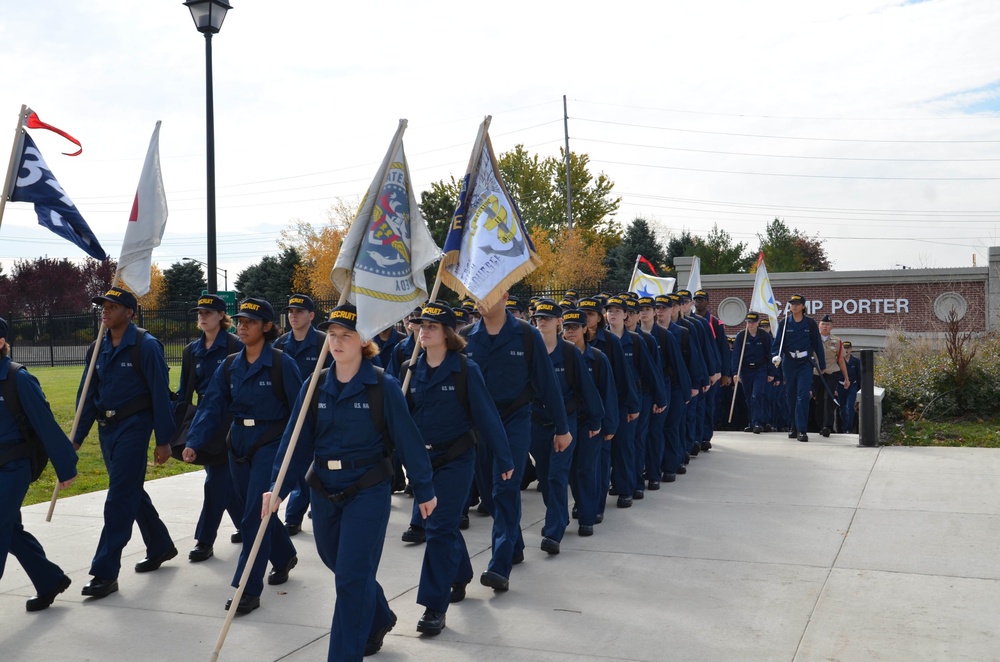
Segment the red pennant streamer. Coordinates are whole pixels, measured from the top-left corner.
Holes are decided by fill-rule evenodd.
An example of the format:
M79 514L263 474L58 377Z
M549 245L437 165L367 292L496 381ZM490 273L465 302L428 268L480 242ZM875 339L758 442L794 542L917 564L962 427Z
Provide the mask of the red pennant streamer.
M68 156L76 156L82 153L82 145L77 139L65 132L55 127L40 120L35 112L29 110L24 124L29 128L37 128L46 129L64 137L81 148L73 153L62 153Z
M657 275L655 268L651 262L646 258L640 255L638 257L639 261L645 264L649 267L652 272L654 276Z

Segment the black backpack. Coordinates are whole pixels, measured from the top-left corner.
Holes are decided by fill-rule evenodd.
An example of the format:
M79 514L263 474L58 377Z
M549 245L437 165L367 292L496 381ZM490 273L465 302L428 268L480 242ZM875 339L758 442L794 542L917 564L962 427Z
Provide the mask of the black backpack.
M43 443L25 415L17 388L16 382L17 372L24 369L24 365L11 361L9 368L8 376L3 385L3 392L4 400L10 414L16 422L27 445L27 455L31 463L31 481L36 482L47 465L49 459ZM46 406L50 407L49 402L45 401Z

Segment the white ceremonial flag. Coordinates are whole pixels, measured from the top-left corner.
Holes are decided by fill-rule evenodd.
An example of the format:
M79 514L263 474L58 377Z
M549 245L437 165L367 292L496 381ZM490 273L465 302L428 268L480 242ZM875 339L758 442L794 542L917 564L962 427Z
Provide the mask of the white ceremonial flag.
M480 129L480 135L474 147L469 170L463 179L459 202L453 216L451 227L445 241L444 269L441 276L444 283L457 293L470 295L482 306L489 308L498 303L507 289L533 271L541 262L525 229L518 210L501 178L487 131L490 118L486 118Z
M677 279L670 277L659 277L651 276L641 272L637 267L634 271L628 290L634 292L643 297L655 297L659 295L666 295L672 293Z
M435 244L415 198L401 139L406 127L406 120L401 120L397 132L378 172L362 201L359 211L344 240L331 275L334 284L343 291L350 277L349 300L358 307L357 331L366 341L401 319L426 300L427 290L424 269L441 257L441 251Z
M159 158L159 133L161 122L157 121L149 145L125 235L118 264L121 280L138 296L144 296L150 289L151 256L153 249L159 246L166 226L168 211Z
M750 304L750 311L767 314L770 320L771 328L776 330L778 323L778 307L773 292L764 260L763 251L759 255L753 291Z
M700 258L696 256L693 259L686 289L690 292L692 296L699 290L703 289L701 280L700 267Z

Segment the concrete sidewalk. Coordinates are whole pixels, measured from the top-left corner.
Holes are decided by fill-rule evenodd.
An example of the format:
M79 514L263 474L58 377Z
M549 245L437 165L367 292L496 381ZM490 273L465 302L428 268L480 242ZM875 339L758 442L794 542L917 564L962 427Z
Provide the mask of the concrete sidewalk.
M464 602L451 607L445 631L436 638L420 638L414 627L423 610L414 602L424 546L400 543L413 500L395 495L379 578L400 621L375 659L452 661L725 660L1000 660L1000 450L949 448L856 448L857 437L839 435L802 444L779 434L718 433L712 451L692 460L687 474L624 511L612 507L592 538L579 538L572 522L557 557L538 550L544 507L535 488L523 493L526 561L514 569L509 593L497 594L474 581ZM46 612L25 613L24 601L34 590L13 557L0 584L0 661L12 662L209 660L222 624L238 547L227 542L233 527L224 524L214 559L195 565L185 560L201 501L201 472L152 481L146 486L175 539L180 555L157 572L138 575L130 567L145 555L137 532L126 550L118 593L97 602L79 596L100 533L104 492L61 500L52 523L44 523L45 504L23 509L25 525L74 581ZM235 620L219 659L299 662L325 660L334 599L333 576L318 560L307 519L305 531L294 539L301 561L284 586L265 587L261 609ZM477 576L488 561L490 519L474 513L466 537Z

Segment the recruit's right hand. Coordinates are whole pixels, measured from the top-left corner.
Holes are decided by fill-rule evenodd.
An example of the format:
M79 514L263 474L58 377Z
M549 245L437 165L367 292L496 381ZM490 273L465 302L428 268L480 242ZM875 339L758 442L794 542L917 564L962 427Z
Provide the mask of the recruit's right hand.
M182 457L183 461L187 463L191 463L195 460L197 455L196 451L186 446L182 453Z
M75 476L67 480L59 482L59 490L63 490L67 488L72 485L76 478Z
M437 498L435 497L430 501L419 504L420 513L422 518L425 519L429 518L432 513L436 507L437 503Z
M264 520L272 513L276 513L282 501L281 497L275 496L273 502L269 504L271 505L270 512L268 507L272 494L271 492L265 492L262 496L262 504L261 519Z

